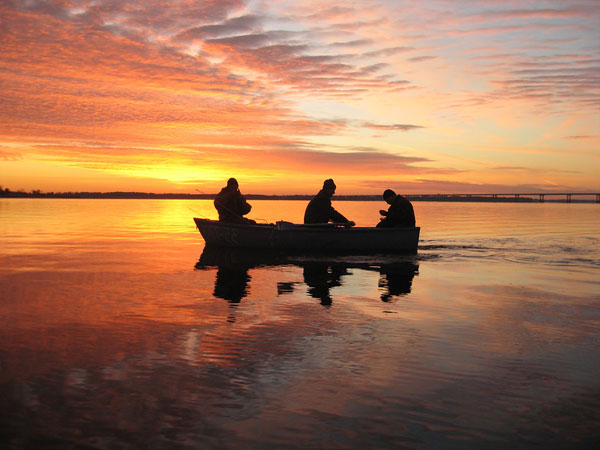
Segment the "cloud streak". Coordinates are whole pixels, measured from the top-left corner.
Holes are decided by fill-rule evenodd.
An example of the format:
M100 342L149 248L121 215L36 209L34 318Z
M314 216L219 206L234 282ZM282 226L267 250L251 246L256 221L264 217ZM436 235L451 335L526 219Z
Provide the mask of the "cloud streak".
M371 123L367 122L362 126L369 128L377 130L396 131L400 131L404 132L418 129L423 128L422 126L407 124L394 124L388 125Z
M395 189L400 193L405 193L409 194L422 193L431 195L440 194L485 194L546 193L572 191L573 187L543 183L500 184L492 183L483 184L432 179L418 179L408 182L399 182L396 180L389 180L385 181L377 180L365 181L365 185L369 187L381 189L391 188Z
M4 149L0 148L0 160L7 161L18 161L23 159L23 155L17 152L6 150L2 150Z

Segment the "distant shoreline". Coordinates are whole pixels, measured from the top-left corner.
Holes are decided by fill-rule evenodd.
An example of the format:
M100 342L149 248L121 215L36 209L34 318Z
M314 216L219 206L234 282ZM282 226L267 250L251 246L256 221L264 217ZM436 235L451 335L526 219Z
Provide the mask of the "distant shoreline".
M73 192L59 193L25 192L1 191L0 198L40 198L51 199L55 198L62 199L168 199L191 200L213 200L217 194L140 193L136 192ZM543 203L537 198L523 196L517 197L513 194L495 197L472 194L457 195L443 194L405 194L406 198L412 201L445 202L481 202L504 203ZM307 201L312 199L313 195L274 195L248 194L244 196L249 200L296 200ZM333 200L340 201L383 201L380 195L336 195ZM594 199L571 199L570 203L596 203ZM566 199L546 199L544 203L569 203Z

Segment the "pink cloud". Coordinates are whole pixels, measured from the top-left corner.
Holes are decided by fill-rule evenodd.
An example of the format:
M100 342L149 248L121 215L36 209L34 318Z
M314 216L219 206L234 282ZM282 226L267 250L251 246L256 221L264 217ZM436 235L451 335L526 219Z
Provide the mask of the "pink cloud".
M344 42L334 42L329 45L332 47L339 47L343 48L352 47L357 47L369 45L374 43L374 41L370 39L357 39L353 40Z
M220 23L193 27L179 33L174 40L187 40L213 38L230 35L238 35L242 33L248 34L257 29L261 24L263 19L259 16L255 15L244 15L226 20Z
M447 33L454 36L458 36L477 35L481 36L500 35L511 33L524 32L528 33L534 30L558 32L560 30L566 30L570 28L570 25L558 24L537 23L539 24L508 25L502 26L487 26L475 28L466 28L447 30Z
M407 124L393 124L389 125L370 123L372 122L367 122L363 124L364 127L378 130L393 131L402 131L404 132L413 130L423 128L422 126Z
M413 62L421 62L433 60L439 58L436 56L415 56L417 57L412 57L408 59L408 61Z
M584 140L595 139L600 138L600 135L574 135L572 136L567 136L563 137L563 139L576 140Z
M585 6L580 6L577 8L555 9L543 8L496 10L492 10L484 11L473 15L469 15L466 17L478 18L482 20L499 19L555 19L584 17L591 12L594 12L593 7Z

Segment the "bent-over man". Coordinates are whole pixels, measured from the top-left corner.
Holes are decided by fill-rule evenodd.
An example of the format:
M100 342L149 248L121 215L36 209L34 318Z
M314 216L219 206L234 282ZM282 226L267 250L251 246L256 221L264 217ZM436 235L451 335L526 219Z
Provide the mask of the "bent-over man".
M340 213L333 208L331 204L331 198L335 192L336 186L332 179L326 179L323 184L323 188L310 201L305 210L304 221L305 224L319 224L331 222L347 224L345 226L355 226L354 222L347 219Z
M383 210L380 210L380 214L384 216L377 225L377 227L415 227L415 217L413 207L410 201L404 197L396 194L392 189L386 189L383 194L383 198L390 206L387 211Z

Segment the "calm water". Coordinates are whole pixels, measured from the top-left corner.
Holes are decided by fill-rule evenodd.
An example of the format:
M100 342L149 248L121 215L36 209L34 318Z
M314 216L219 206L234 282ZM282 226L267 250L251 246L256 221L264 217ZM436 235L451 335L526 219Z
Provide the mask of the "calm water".
M423 449L590 448L600 437L600 204L566 204L414 203L418 224L422 227L419 253L412 256L347 256L297 255L290 257L206 250L191 217L216 217L210 201L0 199L0 448L154 449L265 448L407 448ZM305 202L254 201L251 218L301 221ZM381 202L336 202L337 209L361 226L376 223Z

